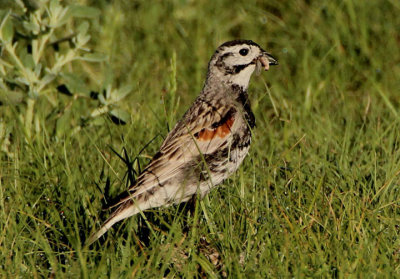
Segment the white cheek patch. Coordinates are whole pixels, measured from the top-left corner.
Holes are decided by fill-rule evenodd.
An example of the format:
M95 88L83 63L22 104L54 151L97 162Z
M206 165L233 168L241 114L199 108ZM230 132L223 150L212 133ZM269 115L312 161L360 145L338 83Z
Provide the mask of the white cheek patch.
M234 84L236 84L244 88L245 89L247 89L249 84L250 78L256 67L256 65L254 64L250 64L252 65L249 65L244 69L237 74L233 75L231 75L229 81Z
M229 66L240 65L247 64L251 63L252 59L249 54L249 57L238 57L233 55L225 59L225 64Z

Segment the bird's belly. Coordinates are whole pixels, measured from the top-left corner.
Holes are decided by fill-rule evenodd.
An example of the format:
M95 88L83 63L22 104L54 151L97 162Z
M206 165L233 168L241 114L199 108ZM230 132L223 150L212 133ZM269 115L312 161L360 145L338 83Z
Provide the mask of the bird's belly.
M227 142L219 147L215 152L207 154L200 154L193 160L188 160L188 163L181 169L180 174L165 182L169 185L164 187L160 191L163 195L165 202L169 204L174 203L176 204L185 201L198 194L203 197L214 187L221 183L236 171L248 153L251 141L251 132L247 125L241 128L236 130Z
M232 139L229 145L212 154L205 155L204 158L207 164L207 168L203 168L201 172L199 184L200 192L202 196L206 195L213 187L221 183L236 171L239 167L248 153L250 147L251 139L251 135L249 130L248 133L241 134L237 134L233 135Z

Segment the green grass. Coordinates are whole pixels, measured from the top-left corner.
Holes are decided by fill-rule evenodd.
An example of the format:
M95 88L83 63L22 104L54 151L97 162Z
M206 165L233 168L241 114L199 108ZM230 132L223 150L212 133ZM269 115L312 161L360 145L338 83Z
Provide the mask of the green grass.
M132 115L128 125L115 125L106 118L102 125L88 125L76 132L70 133L95 105L87 99L79 98L71 103L71 97L56 94L57 111L53 112L47 99L39 99L36 105L33 137L28 138L21 119L27 107L23 104L0 106L0 122L12 135L0 139L0 275L9 278L39 278L53 275L57 278L192 278L198 276L217 278L226 275L230 278L320 277L325 278L400 277L400 117L400 22L398 1L289 1L210 1L144 1L80 1L101 9L100 17L91 22L91 48L109 56L107 63L89 65L74 61L74 69L89 72L88 86L97 89L105 78L112 78L115 86L130 84L134 89L122 105ZM126 165L111 151L111 147L122 154L125 147L131 161L151 139L156 138L139 156L140 167L144 166L156 152L164 136L189 106L201 89L208 61L217 45L235 38L253 39L279 59L280 65L252 79L249 91L257 121L251 152L238 172L198 203L194 215L188 215L185 209L174 207L151 210L146 223L140 215L129 219L108 232L103 240L90 247L83 247L84 240L108 215L100 211L105 198L114 197L125 189ZM65 114L68 128L60 131L56 129L59 114ZM208 259L211 253L218 253L219 261L217 267Z

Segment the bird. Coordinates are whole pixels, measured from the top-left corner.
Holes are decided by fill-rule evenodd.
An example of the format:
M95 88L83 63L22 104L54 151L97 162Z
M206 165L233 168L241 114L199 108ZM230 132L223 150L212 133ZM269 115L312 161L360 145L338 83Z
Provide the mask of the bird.
M255 126L255 117L252 111L248 94L249 81L254 71L260 72L262 68L266 71L273 65L278 65L278 60L251 40L238 39L226 42L218 47L209 62L205 83L200 93L191 106L164 139L159 150L137 179L135 183L124 192L118 202L108 208L113 210L109 217L96 232L89 237L87 243L92 244L118 222L148 209L187 202L194 197L202 198L236 171L248 153L251 143L252 131Z

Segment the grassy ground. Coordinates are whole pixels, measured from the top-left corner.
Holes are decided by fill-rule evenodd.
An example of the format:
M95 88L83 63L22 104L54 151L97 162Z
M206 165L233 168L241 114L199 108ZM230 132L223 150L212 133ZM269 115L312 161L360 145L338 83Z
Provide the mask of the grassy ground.
M108 55L108 61L98 64L74 64L75 69L86 69L90 74L87 85L94 88L110 75L115 86L131 85L133 90L121 106L130 113L128 125L115 125L105 117L101 125L86 125L76 132L70 133L95 105L90 101L80 98L71 103L71 97L57 94L57 110L53 112L47 99L38 100L35 108L36 120L33 135L29 138L20 120L26 109L25 103L0 106L0 123L12 133L0 140L0 271L1 277L112 278L189 278L200 276L212 278L337 277L398 277L400 273L400 192L400 77L400 3L394 0L382 1L270 1L125 1L79 1L100 9L100 16L91 21L91 47ZM252 79L249 91L257 121L251 152L238 172L196 205L195 214L189 216L184 208L172 207L147 212L147 222L141 217L130 218L105 235L105 239L88 248L82 244L91 231L98 227L107 214L100 214L102 203L125 189L126 165L112 152L111 148L122 154L123 147L132 161L149 141L157 136L139 156L140 166L144 166L156 151L168 130L189 106L202 87L208 60L218 45L234 38L252 39L279 59L280 65ZM67 114L68 129L57 129L59 114Z

